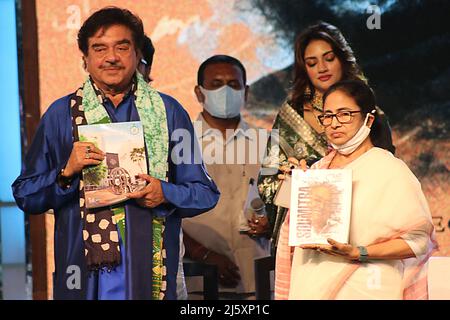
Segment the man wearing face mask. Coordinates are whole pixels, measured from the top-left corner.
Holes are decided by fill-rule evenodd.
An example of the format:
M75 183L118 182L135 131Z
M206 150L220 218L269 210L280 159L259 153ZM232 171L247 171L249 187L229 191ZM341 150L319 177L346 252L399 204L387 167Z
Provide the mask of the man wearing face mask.
M186 256L196 261L218 265L220 297L226 299L252 299L255 289L254 276L254 259L269 254L266 235L268 226L266 217L257 217L249 210L245 210L250 202L258 196L255 182L260 168L258 134L257 130L251 127L241 118L241 110L246 102L249 88L246 84L246 70L240 61L232 57L224 55L216 55L203 62L198 71L198 84L195 88L195 94L203 109L194 125L203 151L202 156L209 173L216 183L221 193L221 197L217 206L206 214L183 221L184 241L186 248ZM201 277L186 277L188 292L201 292L202 287Z

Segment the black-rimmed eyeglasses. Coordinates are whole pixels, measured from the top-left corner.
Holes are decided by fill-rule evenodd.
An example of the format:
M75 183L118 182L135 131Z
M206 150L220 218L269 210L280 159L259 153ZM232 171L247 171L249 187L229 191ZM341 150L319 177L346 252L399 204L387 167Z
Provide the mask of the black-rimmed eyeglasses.
M318 119L321 124L321 125L326 127L331 125L333 120L333 117L336 117L337 121L342 124L346 124L352 122L354 115L352 114L363 112L361 111L340 111L340 112L332 114L333 113L326 113L318 116Z

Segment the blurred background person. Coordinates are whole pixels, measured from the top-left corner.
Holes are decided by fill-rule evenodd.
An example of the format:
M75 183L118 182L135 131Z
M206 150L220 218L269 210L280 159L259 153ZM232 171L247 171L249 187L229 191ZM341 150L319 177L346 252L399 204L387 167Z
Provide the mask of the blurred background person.
M153 80L150 75L153 62L154 55L155 53L155 49L151 40L147 35L145 35L143 41L140 51L140 54L138 64L138 71L143 75L144 79L147 83L149 83Z

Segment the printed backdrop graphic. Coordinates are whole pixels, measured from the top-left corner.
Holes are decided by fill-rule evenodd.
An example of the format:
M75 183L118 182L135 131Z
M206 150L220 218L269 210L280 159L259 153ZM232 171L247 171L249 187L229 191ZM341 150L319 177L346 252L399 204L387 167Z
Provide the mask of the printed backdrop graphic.
M201 109L193 92L196 81L197 70L202 61L214 54L225 53L239 58L247 68L248 78L250 83L263 76L292 62L291 53L280 46L276 45L267 23L251 10L248 1L192 0L126 1L82 0L63 0L59 1L37 0L41 101L42 112L56 99L73 91L82 84L87 75L83 69L81 55L77 45L77 33L83 22L90 14L107 5L113 5L129 9L143 20L145 31L152 40L156 49L152 70L153 86L160 91L174 96L185 107L192 119Z

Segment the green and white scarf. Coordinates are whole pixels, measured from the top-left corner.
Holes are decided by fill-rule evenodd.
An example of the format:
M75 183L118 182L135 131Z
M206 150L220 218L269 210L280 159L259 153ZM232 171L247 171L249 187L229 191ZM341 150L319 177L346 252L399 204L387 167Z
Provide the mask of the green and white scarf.
M121 263L120 246L117 232L119 231L125 245L125 211L123 206L115 206L111 208L87 209L85 205L84 183L80 176L80 214L83 221L83 237L85 245L85 256L89 270L98 270L104 267L111 269ZM149 175L161 180L167 180L168 166L168 132L165 106L159 93L148 85L144 80L141 74L137 73L132 87L135 97L135 103L144 131L144 138L147 152L148 170ZM111 120L103 104L103 96L91 79L88 79L71 99L71 106L74 140L78 142L78 125L111 123ZM166 287L166 271L165 260L166 256L163 239L165 218L153 217L152 225L153 237L152 298L156 300L164 298Z

